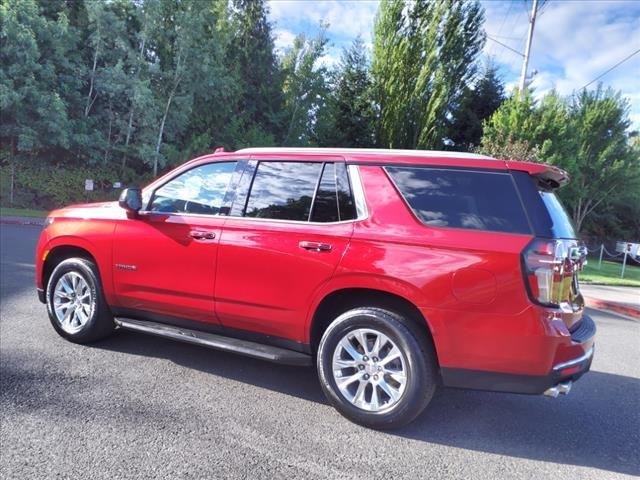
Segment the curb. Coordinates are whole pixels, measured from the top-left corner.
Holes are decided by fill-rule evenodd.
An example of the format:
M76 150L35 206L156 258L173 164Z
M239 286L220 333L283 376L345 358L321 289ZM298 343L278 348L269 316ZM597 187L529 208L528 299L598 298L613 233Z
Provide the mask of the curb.
M624 305L618 303L594 298L590 297L585 297L586 307L591 307L596 309L608 311L616 313L630 317L635 319L640 320L640 308L633 307Z
M40 219L36 218L32 219L22 218L4 218L0 217L0 224L26 225L35 226L44 226L44 219Z

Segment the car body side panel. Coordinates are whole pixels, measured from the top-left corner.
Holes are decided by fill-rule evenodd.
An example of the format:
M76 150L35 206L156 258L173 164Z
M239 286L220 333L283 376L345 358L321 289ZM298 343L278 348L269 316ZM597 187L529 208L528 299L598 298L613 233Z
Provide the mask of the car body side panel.
M220 243L216 277L216 311L223 325L231 328L251 330L300 342L308 343L305 333L305 317L314 292L323 284L330 280L347 246L353 230L353 224L349 222L333 224L306 224L298 222L265 221L230 217L226 221ZM314 251L301 248L299 242L314 242L331 244L331 251Z
M199 215L142 214L137 218L119 222L115 231L113 255L115 289L119 306L130 309L186 318L202 322L217 324L214 300L215 273L218 244L226 217ZM209 240L194 239L189 235L195 231L202 231L215 236Z
M533 374L548 367L540 358L552 360L556 346L544 340L547 326L539 311L528 299L520 266L521 252L531 240L532 236L425 226L415 218L382 168L378 166L359 166L360 174L363 182L370 214L366 221L356 223L352 240L342 262L339 266L334 281L349 275L369 276L372 286L381 278L401 280L406 286L395 290L420 308L433 334L441 366L473 365L477 369L503 369Z
M37 284L39 288L46 288L46 285L42 285L42 258L45 251L51 252L57 247L73 246L86 250L95 260L100 274L107 303L111 305L117 305L117 300L114 294L112 268L112 247L113 233L117 220L126 218L125 212L114 204L96 204L83 206L69 207L63 210L55 211L51 215L55 217L55 221L47 227L41 238L41 243L38 247L37 264ZM42 243L45 237L47 243Z

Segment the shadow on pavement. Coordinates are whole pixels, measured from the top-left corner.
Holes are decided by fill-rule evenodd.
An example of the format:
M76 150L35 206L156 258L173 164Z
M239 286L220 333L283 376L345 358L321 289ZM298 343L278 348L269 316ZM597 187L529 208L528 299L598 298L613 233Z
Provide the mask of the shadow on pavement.
M389 434L421 441L496 454L563 464L571 464L635 475L640 475L640 459L637 448L640 435L640 379L599 372L590 372L577 383L569 396L552 399L542 397L447 389L440 390L425 412L413 424ZM167 359L182 366L320 403L327 403L321 391L314 369L283 366L131 332L121 332L93 347L121 352Z

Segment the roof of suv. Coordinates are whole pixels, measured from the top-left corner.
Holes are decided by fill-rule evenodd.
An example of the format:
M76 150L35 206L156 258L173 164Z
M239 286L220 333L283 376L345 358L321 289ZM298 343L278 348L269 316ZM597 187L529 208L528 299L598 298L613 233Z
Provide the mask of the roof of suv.
M388 149L360 148L303 148L281 147L261 147L257 148L247 148L236 151L235 153L264 154L292 153L305 154L346 155L351 157L372 156L405 156L427 158L450 158L471 159L494 160L494 158L480 154L462 152L446 151L424 150Z
M501 160L481 154L449 151L383 149L349 148L318 148L261 147L237 150L234 154L247 154L266 157L272 159L278 158L287 159L293 158L297 155L304 155L308 157L330 155L343 156L348 162L359 163L410 164L472 168L505 169L524 171L543 180L551 187L566 184L570 179L566 172L554 166L538 163L509 160Z

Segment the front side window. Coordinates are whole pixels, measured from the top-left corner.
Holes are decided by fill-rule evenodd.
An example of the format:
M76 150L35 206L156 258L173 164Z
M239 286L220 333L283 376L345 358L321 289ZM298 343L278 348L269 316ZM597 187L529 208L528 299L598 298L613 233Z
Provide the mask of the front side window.
M245 216L250 217L289 220L308 221L314 195L323 164L316 162L259 162L257 169L250 191L245 210Z
M418 218L427 225L437 227L448 227L499 232L529 234L531 230L525 213L514 183L509 173L456 170L447 170L431 168L387 167L387 171L403 196Z
M215 215L219 214L228 187L236 167L236 162L221 162L202 165L189 170L174 178L155 191L148 210L153 212L166 213L189 213Z

